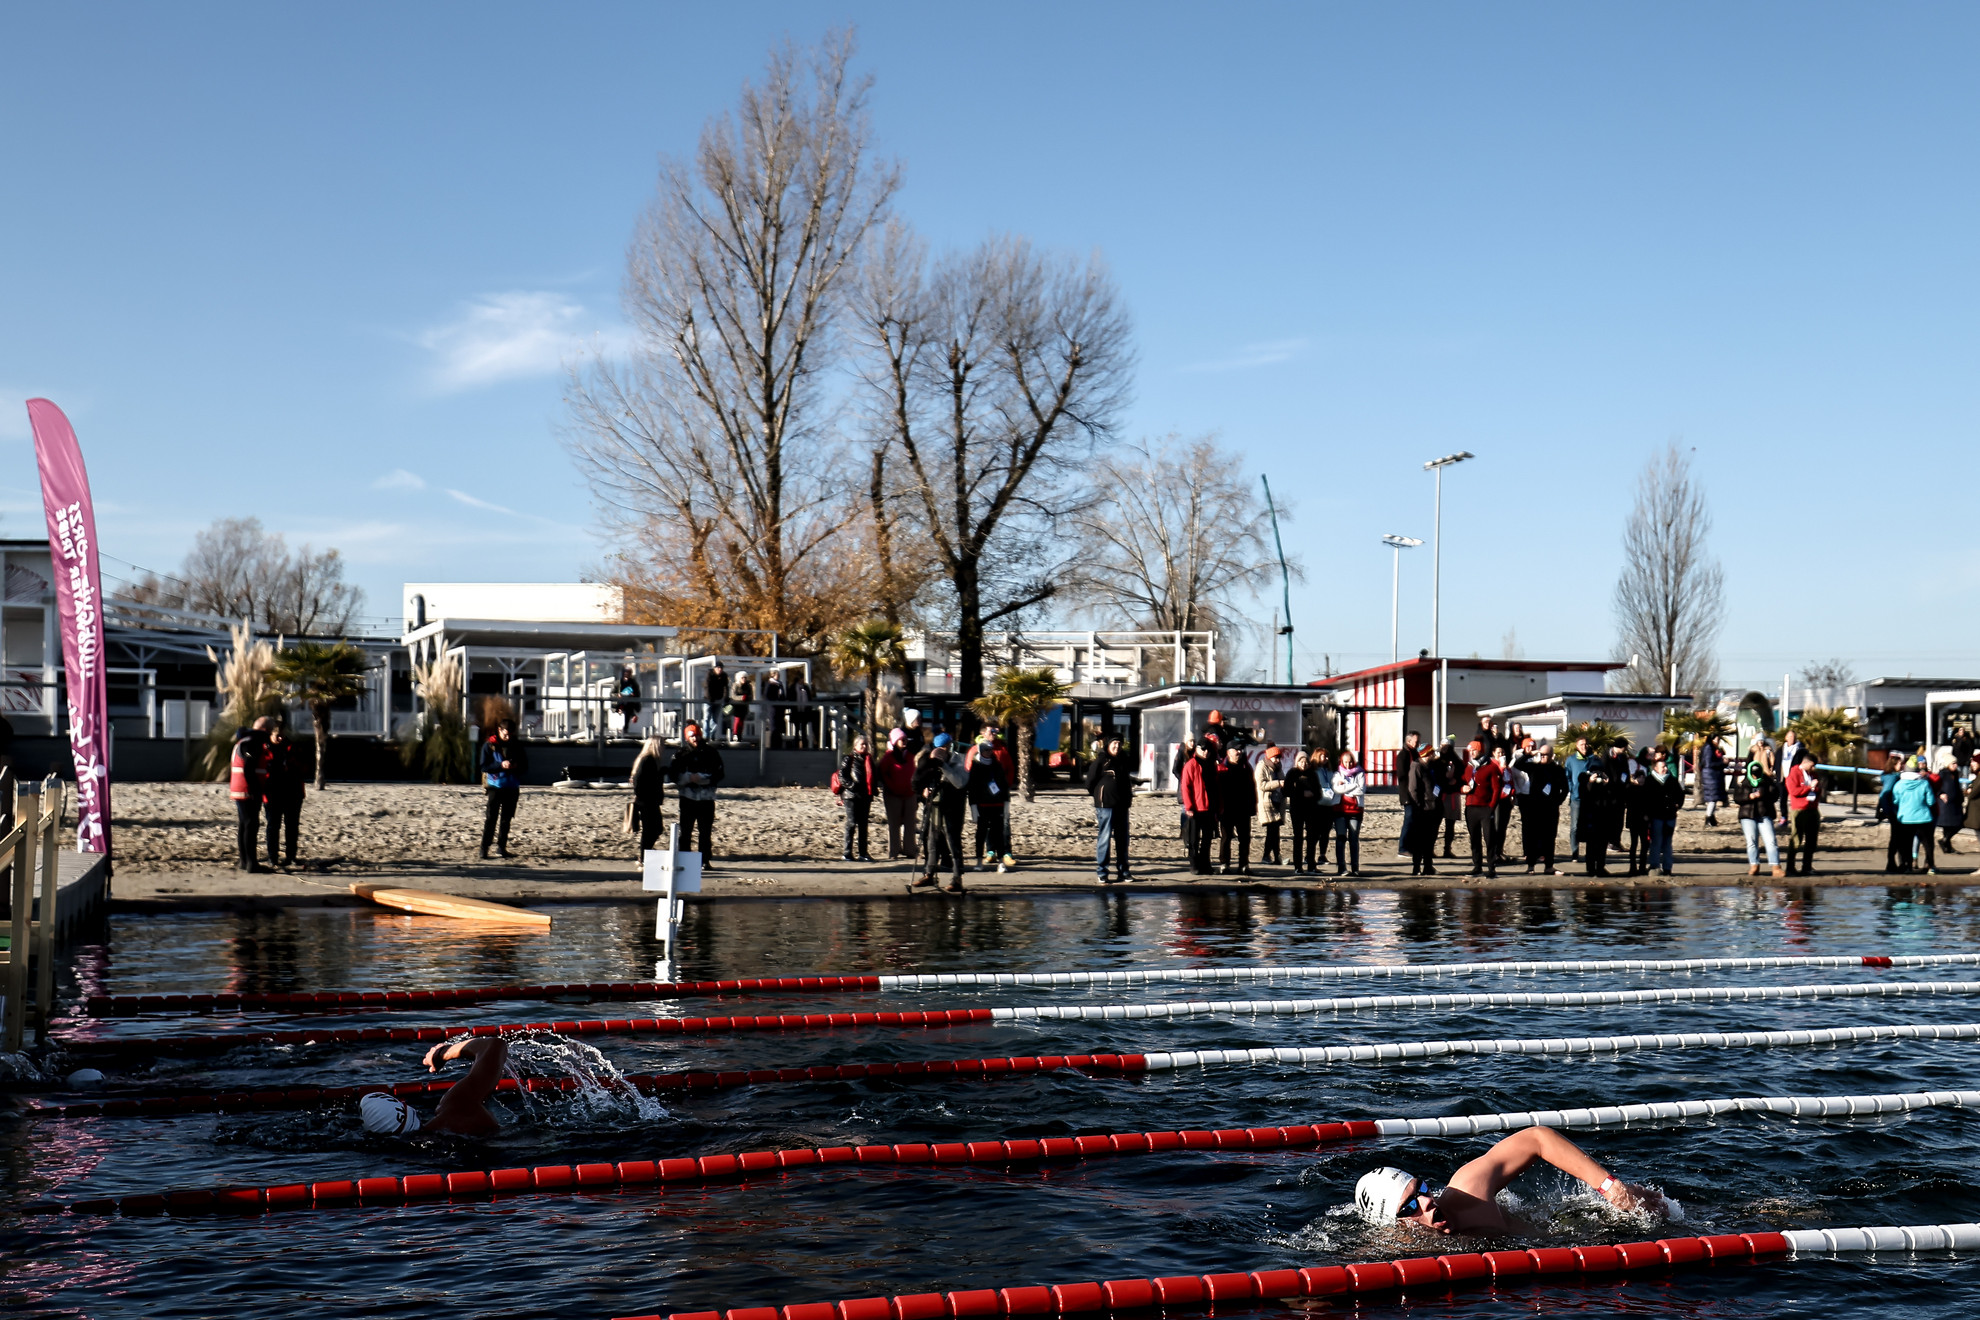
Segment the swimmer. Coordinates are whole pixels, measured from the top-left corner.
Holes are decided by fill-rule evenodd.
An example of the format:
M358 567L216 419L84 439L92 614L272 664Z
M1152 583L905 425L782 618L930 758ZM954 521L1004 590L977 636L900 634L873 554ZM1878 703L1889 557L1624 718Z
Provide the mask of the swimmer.
M1535 1163L1542 1160L1595 1189L1609 1204L1622 1211L1638 1210L1672 1219L1682 1217L1675 1204L1653 1190L1626 1184L1615 1178L1567 1138L1550 1128L1534 1126L1500 1140L1484 1155L1460 1167L1442 1190L1434 1189L1427 1182L1398 1168L1384 1167L1365 1174L1356 1185L1355 1204L1363 1218L1373 1223L1408 1222L1445 1234L1533 1235L1539 1231L1497 1205L1495 1195Z
M358 1107L367 1132L403 1136L421 1130L481 1137L497 1132L501 1124L484 1103L500 1083L507 1061L507 1044L492 1035L433 1046L423 1060L430 1072L439 1072L441 1064L465 1056L473 1061L466 1077L449 1088L442 1096L433 1117L423 1123L416 1112L402 1100L380 1091L361 1096Z

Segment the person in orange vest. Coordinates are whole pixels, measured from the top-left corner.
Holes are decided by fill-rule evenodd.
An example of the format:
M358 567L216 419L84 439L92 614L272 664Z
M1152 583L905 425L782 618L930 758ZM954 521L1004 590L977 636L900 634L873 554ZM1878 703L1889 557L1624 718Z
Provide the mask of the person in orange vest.
M263 716L251 725L236 730L230 761L229 794L237 809L237 869L252 873L263 873L267 870L259 862L261 806L267 789L269 758L267 731L273 724L272 717Z

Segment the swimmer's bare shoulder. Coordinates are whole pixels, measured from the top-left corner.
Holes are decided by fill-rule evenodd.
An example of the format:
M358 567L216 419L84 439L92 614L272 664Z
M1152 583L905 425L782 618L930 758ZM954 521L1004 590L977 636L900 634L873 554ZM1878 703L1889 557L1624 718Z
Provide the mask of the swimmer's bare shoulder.
M479 1037L447 1045L437 1045L426 1054L425 1062L430 1071L437 1072L443 1063L463 1057L473 1060L468 1074L444 1093L433 1118L425 1125L427 1130L473 1136L489 1136L500 1130L500 1123L486 1106L486 1100L498 1088L506 1063L506 1042L494 1037Z

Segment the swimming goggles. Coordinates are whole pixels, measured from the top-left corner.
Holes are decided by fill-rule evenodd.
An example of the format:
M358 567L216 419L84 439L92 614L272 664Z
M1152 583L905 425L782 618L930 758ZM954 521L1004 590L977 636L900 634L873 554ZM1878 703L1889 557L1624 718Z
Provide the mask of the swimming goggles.
M1410 1217L1433 1210L1435 1206L1435 1192L1426 1184L1419 1184L1418 1191L1404 1202L1397 1212L1397 1218Z

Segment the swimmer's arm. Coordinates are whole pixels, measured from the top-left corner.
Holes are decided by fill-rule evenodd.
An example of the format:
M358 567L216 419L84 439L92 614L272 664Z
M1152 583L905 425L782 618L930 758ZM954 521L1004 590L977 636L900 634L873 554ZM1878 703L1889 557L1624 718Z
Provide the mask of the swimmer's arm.
M423 1061L431 1073L439 1071L440 1065L461 1057L468 1057L478 1061L488 1046L502 1044L498 1037L470 1037L449 1043L433 1046L426 1054Z
M472 1039L450 1049L444 1057L471 1057L474 1063L466 1076L447 1090L439 1102L432 1127L441 1130L451 1129L473 1132L486 1128L492 1121L483 1104L498 1087L505 1068L507 1051L506 1042L494 1037Z
M1551 1128L1534 1126L1501 1140L1482 1156L1460 1168L1450 1181L1451 1186L1488 1201L1536 1162L1543 1161L1598 1190L1611 1177L1605 1169L1572 1142ZM1635 1208L1639 1194L1617 1179L1601 1194L1613 1205L1625 1209Z

